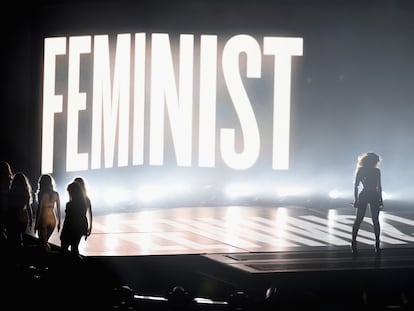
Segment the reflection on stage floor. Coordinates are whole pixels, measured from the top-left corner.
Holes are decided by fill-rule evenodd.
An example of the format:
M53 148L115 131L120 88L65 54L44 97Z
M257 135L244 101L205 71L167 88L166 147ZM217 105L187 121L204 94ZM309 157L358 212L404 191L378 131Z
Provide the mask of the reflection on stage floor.
M355 209L351 206L328 208L311 208L304 206L200 206L196 207L151 208L129 212L100 214L94 215L92 235L86 240L81 240L80 253L86 256L131 256L177 254L201 254L205 255L280 252L332 251L339 250L348 252L351 238L352 225L355 217ZM384 250L394 248L414 248L414 212L409 208L390 208L380 212L381 231L381 245ZM373 252L374 236L369 211L366 216L359 232L358 245L360 249ZM49 242L60 246L59 234L56 229Z

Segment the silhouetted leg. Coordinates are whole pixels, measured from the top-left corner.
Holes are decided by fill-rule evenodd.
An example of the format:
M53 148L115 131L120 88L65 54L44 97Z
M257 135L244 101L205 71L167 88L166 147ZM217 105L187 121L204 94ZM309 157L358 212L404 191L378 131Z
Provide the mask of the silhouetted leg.
M48 225L47 228L47 240L48 242L50 238L54 231L55 227L55 226Z
M38 232L39 232L39 237L41 245L42 250L46 252L48 252L50 251L50 247L48 243L49 236L48 235L48 228L43 227L41 228L40 228Z
M79 249L80 239L76 240L71 246L71 248L72 254L77 256L78 254L79 256Z
M61 241L61 248L62 252L67 253L68 253L69 248L69 244L67 242Z
M371 205L370 207L374 230L375 238L376 242L375 243L375 249L376 253L380 253L380 229L379 216L379 212L380 210L378 205Z
M356 253L357 251L357 237L359 229L364 217L366 212L367 204L360 204L357 208L357 214L353 225L352 236L351 248L353 253Z

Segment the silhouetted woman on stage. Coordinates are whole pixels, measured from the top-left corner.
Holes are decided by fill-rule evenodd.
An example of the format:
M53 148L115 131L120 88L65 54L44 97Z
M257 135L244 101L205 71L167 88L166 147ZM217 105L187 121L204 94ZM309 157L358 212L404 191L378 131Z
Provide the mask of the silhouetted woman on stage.
M35 232L38 231L39 238L44 251L49 252L50 250L49 239L53 232L55 228L57 222L57 229L59 233L61 225L61 210L59 194L55 189L55 182L51 175L46 174L39 177L38 188L38 209L36 215L36 219ZM57 211L57 216L55 213L55 206Z
M81 177L77 177L73 180L76 182L80 183L81 186L84 193L87 205L87 209L88 227L87 236L85 236L85 239L90 235L92 231L93 217L91 202L87 192L87 189L85 180Z
M370 152L358 157L358 160L355 174L354 191L354 206L357 210L355 221L353 227L351 248L353 253L357 253L357 240L358 231L365 215L368 204L370 207L371 215L374 228L375 240L375 249L376 253L380 253L380 232L379 213L383 205L381 179L381 173L378 167L381 160L380 156L374 153ZM362 189L359 193L359 185L362 184Z
M23 236L25 233L28 226L31 230L32 224L32 210L31 206L32 202L32 189L28 180L25 174L18 172L13 177L10 189L8 193L8 204L6 228L8 243L15 250L19 250L23 245L24 241Z
M6 234L5 229L6 219L8 204L8 193L10 186L12 178L12 172L9 163L5 161L1 161L0 164L0 232L0 238L2 242L6 240Z
M69 200L66 205L65 213L65 217L60 237L62 250L67 252L71 248L70 252L74 255L79 255L79 246L82 236L87 237L89 232L88 220L86 215L89 208L84 190L82 187L81 183L74 181L68 185L67 190L69 194Z

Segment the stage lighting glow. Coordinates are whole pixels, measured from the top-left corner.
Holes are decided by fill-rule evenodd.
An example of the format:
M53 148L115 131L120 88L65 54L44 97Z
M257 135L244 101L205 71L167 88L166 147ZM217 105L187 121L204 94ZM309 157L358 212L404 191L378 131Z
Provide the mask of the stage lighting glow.
M154 201L157 197L159 197L161 193L161 189L157 186L153 185L144 185L140 187L139 187L137 191L137 195L138 199L142 202L150 202Z
M277 237L284 237L286 236L287 220L288 216L288 212L286 208L283 208L281 207L276 210L275 223L276 221L276 231L275 233Z
M335 190L332 190L329 192L329 196L330 198L335 199L339 197L339 195L340 195L338 190L334 189Z
M148 184L140 186L137 190L136 195L139 201L147 203L158 201L167 200L165 199L175 200L181 196L186 195L190 190L188 186L182 184L172 183L166 182L162 184Z
M287 208L279 207L276 212L276 221L278 225L278 227L284 225L286 222L286 218L288 217L288 213Z
M383 200L387 200L394 199L397 197L396 195L388 192L382 191L382 194Z
M227 208L226 215L226 233L229 239L229 241L235 241L240 238L237 235L238 230L240 229L240 225L242 218L242 214L239 206L230 206Z
M225 191L226 195L230 198L233 199L243 197L248 197L252 196L255 192L255 191L254 187L248 184L244 183L233 183L235 184L230 184L226 186Z
M238 228L240 225L241 218L241 214L240 207L238 206L230 206L227 208L226 215L226 232L230 233L237 232Z
M334 199L343 199L347 198L351 200L353 199L353 193L350 191L349 190L347 191L335 189L332 189L328 194L329 198Z
M294 186L288 187L281 187L277 186L275 190L276 194L280 197L300 196L306 195L310 193L310 192L308 189L299 187L292 187Z
M113 187L108 188L103 191L102 196L103 201L107 206L111 206L115 207L122 203L125 203L131 200L130 192L126 190L121 188L117 188L116 186L111 186Z
M149 251L150 252L154 246L155 243L154 240L151 235L145 235L141 237L140 242L140 248L145 251ZM142 230L147 230L144 228L148 228L148 230L152 230L152 228L144 225L143 227L138 227ZM140 223L142 223L141 221Z
M330 209L328 212L328 219L330 220L335 219L337 214L337 210L333 209Z
M328 211L328 215L327 220L328 218L327 224L328 232L331 233L332 233L335 228L336 218L337 214L337 210L333 209L331 209Z
M140 214L138 219L137 219L133 221L137 223L137 227L141 230L145 232L146 231L150 231L153 229L154 223L156 220L152 213L148 211L142 211Z

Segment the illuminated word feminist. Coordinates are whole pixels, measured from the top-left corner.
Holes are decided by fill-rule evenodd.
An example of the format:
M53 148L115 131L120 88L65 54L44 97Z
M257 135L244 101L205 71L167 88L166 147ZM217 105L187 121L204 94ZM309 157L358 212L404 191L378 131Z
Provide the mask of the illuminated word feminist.
M53 173L54 128L55 114L63 112L63 94L56 94L56 57L68 54L66 171L73 171L113 167L116 148L118 167L144 164L144 115L146 80L146 67L150 68L149 109L149 165L163 165L164 159L165 120L167 115L178 166L192 166L194 59L194 35L181 33L179 43L178 89L176 81L169 35L164 33L151 33L150 62L146 63L146 33L135 33L133 54L131 50L131 34L117 34L115 54L111 60L108 35L82 36L70 36L67 52L67 37L46 38L44 42L44 69L42 137L42 173ZM243 150L239 151L235 148L235 128L219 128L220 151L224 163L233 169L247 169L255 163L260 153L260 138L259 129L253 109L242 79L239 61L240 54L245 54L246 78L261 78L262 54L274 56L273 124L272 169L287 169L289 164L290 92L292 56L302 56L303 38L281 37L263 37L263 52L258 42L251 36L242 34L231 37L225 44L222 51L222 69L225 83L239 121L243 139ZM197 81L199 89L198 167L215 167L216 158L216 103L218 39L216 35L200 35L199 74ZM81 54L92 54L93 60L91 153L80 153L78 149L80 111L86 110L86 93L80 91ZM131 90L131 76L133 72L134 78ZM132 53L134 57L133 69L131 65Z

